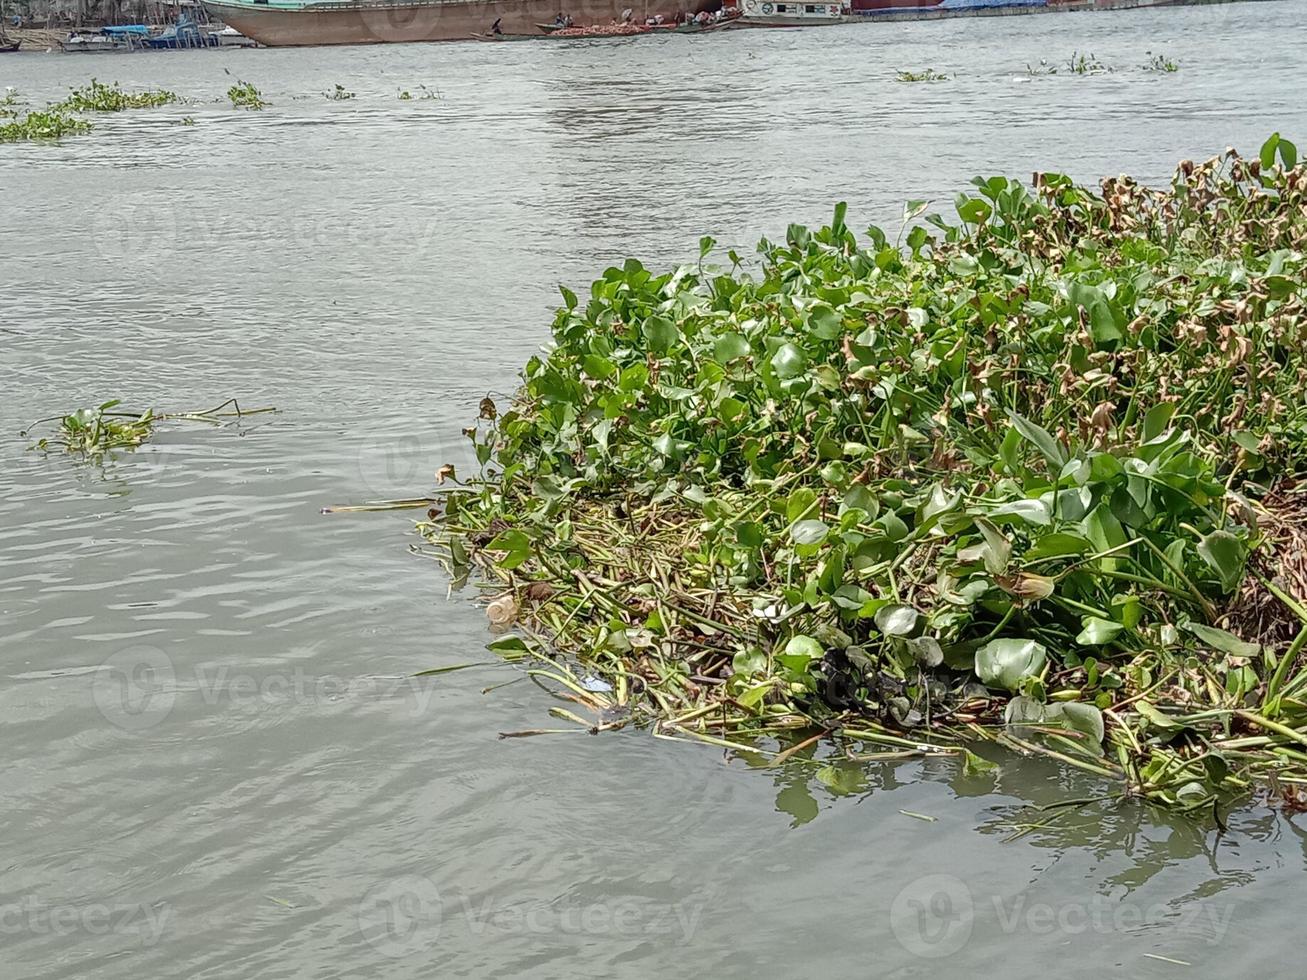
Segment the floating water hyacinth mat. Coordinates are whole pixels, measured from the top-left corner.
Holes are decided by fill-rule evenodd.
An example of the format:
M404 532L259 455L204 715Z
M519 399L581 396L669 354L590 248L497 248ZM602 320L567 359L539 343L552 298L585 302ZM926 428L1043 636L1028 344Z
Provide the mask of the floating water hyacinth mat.
M479 569L498 594L490 612L503 630L491 648L531 663L570 704L554 712L594 732L633 723L783 759L820 736L842 750L863 741L909 753L954 752L965 766L985 768L986 743L1047 755L1114 781L1117 793L1183 809L1213 808L1258 792L1293 806L1307 777L1307 496L1307 359L1303 356L1307 178L1291 142L1273 136L1256 160L1235 154L1181 167L1165 189L1115 177L1093 192L1058 174L1037 174L1032 187L996 176L957 196L952 223L911 202L896 241L876 227L855 238L840 204L827 228L789 227L783 242L761 241L756 272L732 251L729 270L709 267L716 243L704 238L697 263L656 275L634 260L606 271L583 300L565 288L548 353L530 360L511 406L485 400L471 436L483 472L462 485L437 487L441 503L419 527L456 575Z

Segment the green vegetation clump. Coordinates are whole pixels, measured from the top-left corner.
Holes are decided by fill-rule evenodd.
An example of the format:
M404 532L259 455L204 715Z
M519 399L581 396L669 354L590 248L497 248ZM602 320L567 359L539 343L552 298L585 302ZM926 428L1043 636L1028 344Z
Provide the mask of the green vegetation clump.
M100 456L114 449L137 447L149 439L153 432L156 417L151 409L141 414L111 411L120 404L120 400L110 400L93 409L81 409L52 421L58 421L58 432L51 438L41 438L31 448L47 451L54 447L86 456Z
M261 110L271 104L264 100L261 92L251 83L239 79L235 84L228 89L227 96L233 107L254 111Z
M1174 73L1179 71L1179 64L1172 59L1161 53L1155 54L1151 52L1146 52L1149 61L1143 66L1144 70L1161 73Z
M201 411L163 414L150 409L140 413L118 409L121 400L114 399L103 403L94 409L84 408L67 415L44 418L32 423L21 434L26 436L39 426L56 423L58 428L53 436L41 438L29 445L28 449L48 452L55 448L87 458L98 459L117 449L135 449L152 437L156 424L162 421L188 421L222 425L225 419L233 418L240 421L244 416L276 412L275 408L270 407L242 410L236 399L230 399L213 408Z
M1112 72L1112 68L1099 60L1092 54L1086 54L1075 52L1069 62L1068 69L1070 73L1079 75L1098 74Z
M923 71L916 72L909 70L899 70L896 74L896 80L900 82L936 82L949 80L950 76L946 74L937 72L932 69L928 68Z
M131 109L152 108L180 101L175 93L164 90L148 90L137 92L124 91L117 82L107 85L92 78L88 86L72 89L70 95L56 106L66 111L99 112L117 112Z
M491 648L534 661L590 719L560 708L553 712L598 731L631 723L764 754L823 733L906 751L952 751L974 772L984 764L971 750L987 743L1049 755L1120 783L1123 793L1190 810L1249 793L1256 782L1307 783L1307 497L1296 481L1307 466L1307 175L1292 144L1275 136L1255 161L1234 155L1180 167L1169 187L1154 189L1117 177L1093 192L1058 174L1038 175L1033 189L1003 177L975 180L952 224L913 201L898 241L873 226L857 239L840 204L827 228L789 227L783 242L761 241L756 274L732 250L729 270L706 267L715 242L703 239L698 263L657 275L633 259L607 270L583 299L564 288L550 352L528 361L521 389L505 411L486 398L471 436L483 473L451 491L420 527L457 575L478 569L499 586L491 621L516 627Z
M0 143L11 142L57 140L65 136L89 132L93 127L89 122L70 115L57 106L44 110L33 110L12 116L10 122L0 122Z
M0 123L0 142L57 140L65 136L83 134L92 130L92 124L72 113L81 112L116 112L130 109L149 108L180 101L174 93L161 90L130 92L122 90L118 84L107 85L94 79L87 86L72 90L68 97L41 110L34 109L24 112L17 107L21 104L16 93L11 87L0 101L0 120L10 120Z
M19 115L21 111L19 107L23 104L18 92L11 86L5 88L4 97L0 97L0 118L7 117L13 118Z

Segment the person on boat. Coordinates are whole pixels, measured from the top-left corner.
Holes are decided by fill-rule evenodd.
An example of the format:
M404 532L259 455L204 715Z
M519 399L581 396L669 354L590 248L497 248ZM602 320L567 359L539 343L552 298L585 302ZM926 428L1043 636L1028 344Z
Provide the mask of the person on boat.
M497 18L491 26L490 31L491 35L502 35L503 33L501 27L502 16L501 18Z

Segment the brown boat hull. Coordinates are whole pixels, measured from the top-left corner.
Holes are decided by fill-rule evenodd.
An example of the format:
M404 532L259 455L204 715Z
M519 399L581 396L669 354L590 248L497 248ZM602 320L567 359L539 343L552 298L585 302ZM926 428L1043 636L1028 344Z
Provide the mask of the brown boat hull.
M396 4L325 5L297 10L224 3L219 0L204 0L210 15L266 46L326 45L467 40L473 34L486 33L497 19L504 34L544 34L537 25L551 19L564 8L577 24L606 24L618 19L629 8L637 21L660 14L669 21L679 13L696 11L704 0L482 0L438 0L431 2Z

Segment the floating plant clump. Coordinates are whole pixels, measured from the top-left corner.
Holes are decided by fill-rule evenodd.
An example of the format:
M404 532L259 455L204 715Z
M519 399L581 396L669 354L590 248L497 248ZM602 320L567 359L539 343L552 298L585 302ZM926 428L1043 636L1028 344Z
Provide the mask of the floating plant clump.
M783 241L761 241L757 270L731 250L728 267L709 266L716 243L704 238L697 262L658 275L633 259L607 270L583 298L564 288L549 352L530 360L512 404L485 402L471 435L484 473L464 484L437 488L441 504L420 527L456 575L478 570L501 600L493 649L534 663L573 703L554 712L595 731L631 724L780 758L827 734L851 752L863 740L907 752L953 753L974 770L997 747L1049 755L1118 783L1121 793L1184 809L1210 808L1269 782L1287 792L1307 777L1307 492L1297 481L1307 467L1307 317L1307 174L1292 143L1275 136L1255 160L1229 153L1197 165L1185 161L1163 189L1113 177L1092 191L1059 174L1037 174L1032 188L1005 178L976 179L949 222L913 201L897 239L874 227L856 237L840 204L827 228L789 227Z
M181 101L175 93L164 90L125 91L116 82L108 86L92 78L88 86L72 89L70 95L57 105L66 111L101 112L117 112L132 109L151 108Z
M251 83L243 80L239 80L228 89L227 96L233 107L254 111L261 110L267 107L270 103L265 100L260 90Z
M947 81L951 76L928 68L922 71L900 70L896 73L896 80L900 82L932 82Z
M153 436L156 425L162 421L190 421L223 424L224 419L276 412L275 408L242 409L234 398L213 408L201 411L163 414L150 409L140 412L119 409L121 402L115 399L105 402L94 408L79 409L69 414L41 419L29 425L22 435L26 436L36 428L53 423L57 426L54 435L38 438L29 448L45 452L58 450L88 458L100 458L114 450L138 448Z
M56 141L66 136L84 134L94 129L93 124L73 114L79 112L111 112L156 107L179 101L175 94L164 90L125 91L116 83L107 85L94 79L87 86L73 89L68 97L43 109L23 110L16 92L10 87L0 102L0 143L30 141Z

